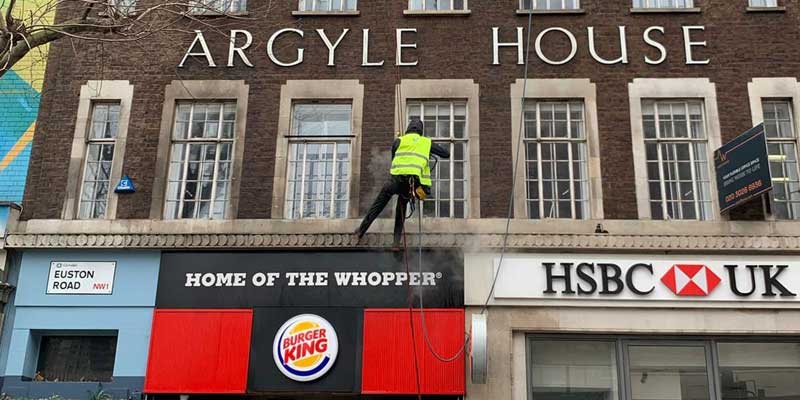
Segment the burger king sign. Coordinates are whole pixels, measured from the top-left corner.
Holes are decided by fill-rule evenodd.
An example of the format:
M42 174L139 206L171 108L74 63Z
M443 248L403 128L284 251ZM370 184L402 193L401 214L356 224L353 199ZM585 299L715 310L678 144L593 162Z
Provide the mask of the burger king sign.
M307 382L315 380L326 374L332 367L336 360L338 352L338 337L332 325L325 319L319 316L311 314L302 314L294 317L285 322L278 331L273 342L273 356L278 369L287 377L298 382Z

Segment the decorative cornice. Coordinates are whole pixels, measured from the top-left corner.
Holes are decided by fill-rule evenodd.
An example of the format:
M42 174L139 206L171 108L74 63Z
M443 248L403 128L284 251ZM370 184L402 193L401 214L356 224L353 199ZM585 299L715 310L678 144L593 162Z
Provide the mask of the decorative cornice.
M392 238L391 234L369 234L359 242L353 234L217 234L210 233L158 234L29 234L20 233L8 235L5 248L26 249L258 249L378 248L391 246ZM693 235L681 236L671 235L614 235L592 234L510 234L507 239L507 249L518 250L622 251L655 251L678 252L713 251L719 252L800 253L800 236ZM464 234L432 233L421 235L423 248L461 248L467 251L492 251L501 249L505 237L501 234ZM419 235L408 235L408 245L415 248L418 244Z

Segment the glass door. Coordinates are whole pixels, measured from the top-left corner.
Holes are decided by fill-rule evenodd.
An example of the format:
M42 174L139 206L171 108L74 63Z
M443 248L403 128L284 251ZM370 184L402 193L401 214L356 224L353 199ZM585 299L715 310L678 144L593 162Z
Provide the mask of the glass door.
M626 382L628 399L633 400L711 400L715 398L712 380L713 375L711 367L711 350L708 344L704 342L666 342L624 341L624 352L626 359Z

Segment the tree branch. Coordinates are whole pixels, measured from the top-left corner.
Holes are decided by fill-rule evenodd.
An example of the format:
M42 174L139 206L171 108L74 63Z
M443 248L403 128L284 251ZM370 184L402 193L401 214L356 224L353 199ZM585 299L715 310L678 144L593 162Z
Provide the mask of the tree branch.
M5 27L11 27L14 25L13 20L12 13L15 7L16 0L10 0L8 7L6 11L5 22Z

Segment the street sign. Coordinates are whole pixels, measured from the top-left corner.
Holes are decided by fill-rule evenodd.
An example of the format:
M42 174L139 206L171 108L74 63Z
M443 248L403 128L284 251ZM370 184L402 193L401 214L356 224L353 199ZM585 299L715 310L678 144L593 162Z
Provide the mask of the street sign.
M715 151L714 156L718 195L721 213L727 211L743 203L772 189L772 186L764 127L763 123L752 128Z

